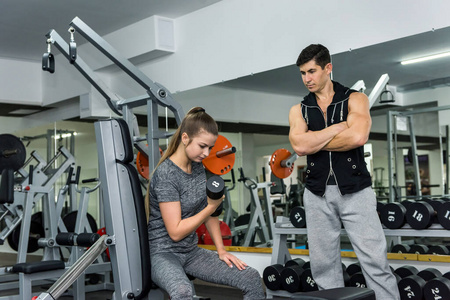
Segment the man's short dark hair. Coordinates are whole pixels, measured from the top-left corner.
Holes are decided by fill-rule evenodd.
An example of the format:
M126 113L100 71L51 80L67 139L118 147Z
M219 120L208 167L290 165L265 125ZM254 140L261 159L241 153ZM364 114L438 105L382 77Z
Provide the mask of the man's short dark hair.
M320 66L323 70L327 64L331 62L331 58L328 49L324 46L320 44L312 44L302 50L297 60L296 65L300 66L312 60L315 60L316 64Z

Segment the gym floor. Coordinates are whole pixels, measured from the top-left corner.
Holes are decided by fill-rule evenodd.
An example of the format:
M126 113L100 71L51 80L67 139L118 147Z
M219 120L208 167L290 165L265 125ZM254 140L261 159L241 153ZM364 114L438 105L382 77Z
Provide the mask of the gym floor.
M237 289L229 287L207 283L196 279L194 283L195 290L197 295L203 298L209 298L213 300L228 300L243 299L241 291ZM96 292L91 292L86 294L86 300L102 300L111 299L112 291L98 291ZM16 263L16 254L12 253L0 253L0 267L11 266ZM6 290L4 291L0 291L0 297L11 295L18 295L19 291L17 290ZM36 293L45 292L50 286L50 284L45 286L37 286L33 287L33 292ZM38 261L42 258L38 256L28 255L27 261ZM58 299L65 300L73 299L72 296L63 296ZM164 300L169 300L168 296L166 295Z

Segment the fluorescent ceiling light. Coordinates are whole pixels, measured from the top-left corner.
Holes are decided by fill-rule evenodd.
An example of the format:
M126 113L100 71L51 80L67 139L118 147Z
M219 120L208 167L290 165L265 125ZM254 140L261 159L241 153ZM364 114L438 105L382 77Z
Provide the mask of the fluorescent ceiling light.
M9 114L16 115L26 115L35 113L41 111L37 109L19 109L9 112Z
M402 61L401 64L404 65L421 62L444 57L450 56L450 51L448 52L446 52L438 54L426 56L419 58Z

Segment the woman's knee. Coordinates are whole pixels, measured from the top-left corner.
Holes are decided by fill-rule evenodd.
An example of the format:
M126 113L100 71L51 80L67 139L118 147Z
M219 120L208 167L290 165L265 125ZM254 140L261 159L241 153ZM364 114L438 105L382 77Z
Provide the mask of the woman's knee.
M242 289L244 295L244 299L265 299L264 290L263 291L262 281L261 277L259 273L256 269L250 267L246 269L245 280L242 280L242 285L241 289Z
M168 291L171 300L177 300L192 299L193 297L193 288L191 284L187 283L180 283L182 284L178 284L171 289L171 291Z
M262 281L261 277L259 273L256 269L249 267L248 267L243 274L245 276L239 280L240 284L242 284L241 288L244 290L252 289L256 288L261 285L262 287Z

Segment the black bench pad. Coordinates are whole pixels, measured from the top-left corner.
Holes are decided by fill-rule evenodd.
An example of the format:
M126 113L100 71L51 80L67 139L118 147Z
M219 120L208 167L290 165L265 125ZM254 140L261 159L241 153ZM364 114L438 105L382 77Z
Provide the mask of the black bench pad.
M16 273L20 273L31 274L33 273L47 271L51 270L64 269L66 264L62 261L58 260L52 260L50 261L43 261L35 262L23 263L19 263L13 266L12 271Z

